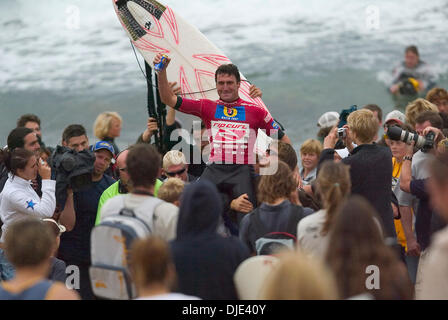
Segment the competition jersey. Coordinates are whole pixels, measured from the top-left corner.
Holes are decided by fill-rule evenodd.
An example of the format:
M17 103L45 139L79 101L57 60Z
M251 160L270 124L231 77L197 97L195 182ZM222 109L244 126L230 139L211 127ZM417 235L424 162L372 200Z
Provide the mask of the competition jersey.
M241 164L255 164L255 156L253 150L257 135L258 129L265 130L266 134L269 136L279 133L279 127L267 111L267 110L252 103L239 99L231 103L225 102L221 100L213 101L206 99L197 100L185 99L179 97L175 108L182 112L200 117L206 126L211 149L209 161L216 163Z

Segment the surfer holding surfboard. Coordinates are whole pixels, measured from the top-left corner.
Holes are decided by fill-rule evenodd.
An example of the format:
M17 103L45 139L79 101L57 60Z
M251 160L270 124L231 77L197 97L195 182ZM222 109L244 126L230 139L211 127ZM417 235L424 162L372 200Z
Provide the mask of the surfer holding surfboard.
M171 60L170 56L166 56L163 67L158 74L158 86L162 102L171 107L182 112L200 117L206 126L211 148L209 163L200 179L209 179L222 191L227 190L235 198L246 193L255 208L256 199L252 181L253 169L251 165L255 164L255 155L252 151L256 140L258 129L264 130L268 136L272 136L282 141L289 143L290 141L286 134L281 130L267 110L247 101L242 100L239 96L239 90L241 81L238 69L234 64L224 64L218 67L215 73L215 80L219 100L214 101L207 99L186 99L174 94L168 82L166 70ZM160 63L162 54L158 53L153 60L155 65ZM237 218L239 222L243 215Z

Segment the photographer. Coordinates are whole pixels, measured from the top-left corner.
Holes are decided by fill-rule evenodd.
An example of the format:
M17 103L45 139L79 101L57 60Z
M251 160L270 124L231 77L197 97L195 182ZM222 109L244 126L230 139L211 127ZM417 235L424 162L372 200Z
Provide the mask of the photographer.
M79 292L82 299L95 299L90 284L90 279L88 271L90 264L90 233L94 225L99 201L102 194L109 186L115 182L113 178L103 173L108 169L114 154L114 150L112 145L108 142L104 141L100 141L93 146L92 151L94 152L95 158L91 175L91 183L89 187L77 192L73 192L73 214L75 221L73 230L65 232L61 237L61 241L58 258L65 261L67 265L75 265L79 267L80 273L80 288ZM63 145L80 152L88 148L89 144L85 129L80 125L70 125L64 130L63 137ZM70 207L70 200L67 201ZM66 212L67 203L64 209Z
M408 46L405 50L405 61L401 62L393 71L393 79L392 84L389 89L390 92L395 95L401 94L402 95L416 95L421 92L431 89L435 84L435 75L428 64L420 59L418 50L416 46Z
M402 223L406 238L408 247L406 259L410 273L411 279L416 285L418 291L419 279L417 268L419 257L422 259L423 252L428 247L430 240L430 234L432 210L429 205L429 198L420 192L424 187L424 182L430 175L427 164L434 156L436 151L434 147L437 141L442 138L440 130L442 126L442 120L436 111L426 111L417 116L415 125L417 133L420 135L418 146L422 149L413 154L414 141L407 147L406 156L404 157L400 179L400 191L396 193L402 217ZM415 226L415 236L413 230L413 224L412 211L416 213Z
M376 145L373 141L378 130L378 120L371 110L364 109L351 112L347 119L347 125L344 125L345 131L345 143L351 155L341 160L344 163L350 165L350 172L352 188L352 194L358 194L365 197L373 206L377 211L381 218L384 229L384 234L386 238L392 238L390 242L396 242L396 234L393 221L393 211L391 206L392 170L392 154L388 148ZM321 164L327 160L333 160L335 151L334 147L338 139L337 128L334 128L324 140L324 149L321 154L319 162L318 171ZM357 145L354 149L353 142Z

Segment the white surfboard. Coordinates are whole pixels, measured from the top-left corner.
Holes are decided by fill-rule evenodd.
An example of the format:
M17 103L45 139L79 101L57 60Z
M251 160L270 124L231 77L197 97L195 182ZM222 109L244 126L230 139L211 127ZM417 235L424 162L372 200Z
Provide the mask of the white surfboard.
M183 96L187 98L198 99L204 98L212 100L218 100L214 76L216 69L222 64L232 63L224 53L211 42L195 27L182 18L169 7L154 0L112 0L114 8L121 23L134 45L139 51L149 65L153 66L153 60L157 53L170 55L171 61L167 71L168 80L177 82L180 86ZM241 81L239 92L240 98L253 103L269 111L261 98L252 99L249 95L250 84L246 81ZM245 75L240 74L242 80L246 80ZM262 145L262 149L266 150Z

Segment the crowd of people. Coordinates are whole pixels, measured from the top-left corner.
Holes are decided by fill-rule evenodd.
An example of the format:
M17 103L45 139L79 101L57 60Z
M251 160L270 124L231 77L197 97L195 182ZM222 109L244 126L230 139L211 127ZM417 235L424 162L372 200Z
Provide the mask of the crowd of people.
M427 96L410 101L403 113L396 109L383 117L382 109L375 104L324 113L317 121L319 132L295 150L284 131L267 111L239 97L240 75L236 65L222 65L216 70L215 78L219 100L191 100L182 96L175 83L168 82L169 56L157 77L161 101L169 107L165 128L159 128L152 117L134 144L121 151L114 140L120 137L123 120L117 112L103 112L94 122L95 143L91 144L83 124L68 124L61 136L61 144L54 148L44 145L39 117L32 114L22 115L7 138L7 146L0 151L0 216L2 225L0 243L0 299L102 299L97 290L103 287L92 270L94 251L93 230L113 224L113 218L124 214L149 229L149 235L129 243L126 237L113 236L126 248L122 262L139 299L240 299L245 283L258 289L253 296L266 299L448 299L448 203L445 199L448 195L448 91L434 86L433 79L421 75L424 63L418 61L418 49L409 46L401 75L397 73L389 91L399 94L414 69L417 91L427 90ZM191 114L202 120L190 139L177 131L183 125L175 118L176 112ZM273 267L268 273L250 272L243 278L234 276L248 264L257 268L257 256L271 256ZM263 152L253 152L259 128L273 139ZM76 266L79 271L78 286L67 288L68 266ZM163 129L167 151L162 155L152 141ZM102 255L112 254L117 244L110 242L99 248ZM262 97L262 90L252 85L250 92L252 98ZM154 65L161 61L160 53L154 60Z

